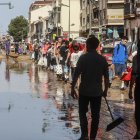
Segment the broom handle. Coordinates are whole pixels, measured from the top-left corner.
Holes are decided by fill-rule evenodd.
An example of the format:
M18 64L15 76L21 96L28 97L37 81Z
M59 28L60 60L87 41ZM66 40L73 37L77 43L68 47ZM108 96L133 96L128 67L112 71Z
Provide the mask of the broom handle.
M111 116L112 120L114 120L114 118L111 110L109 106L109 104L106 98L107 97L103 97L105 98L105 101L106 103Z

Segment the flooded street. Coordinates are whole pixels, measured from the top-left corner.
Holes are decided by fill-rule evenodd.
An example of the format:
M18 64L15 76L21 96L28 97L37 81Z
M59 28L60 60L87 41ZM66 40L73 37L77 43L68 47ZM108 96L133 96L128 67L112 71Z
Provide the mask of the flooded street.
M22 63L16 64L6 64L5 61L1 61L0 66L0 130L0 139L3 140L77 140L80 135L79 123L78 112L78 106L77 101L73 101L73 100L69 94L70 92L68 84L65 84L61 81L56 81L56 76L53 72L49 72L45 70L40 70L33 64L26 64ZM127 92L121 92L119 89L119 85L117 82L111 87L108 99L115 118L121 116L125 119L124 123L123 123L118 127L107 133L105 130L106 126L112 121L108 111L103 98L102 104L100 126L97 139L102 140L131 140L135 134L134 113L134 106L133 102L128 100ZM89 124L91 120L89 116Z

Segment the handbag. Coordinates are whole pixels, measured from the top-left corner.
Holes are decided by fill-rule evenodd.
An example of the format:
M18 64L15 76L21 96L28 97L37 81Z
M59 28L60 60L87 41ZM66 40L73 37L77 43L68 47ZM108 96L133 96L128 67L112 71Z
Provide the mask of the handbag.
M63 73L62 66L63 65L58 64L56 67L56 73L57 75L61 75Z
M129 68L127 71L127 73L124 73L121 78L122 81L130 81L131 80L131 76L132 68Z

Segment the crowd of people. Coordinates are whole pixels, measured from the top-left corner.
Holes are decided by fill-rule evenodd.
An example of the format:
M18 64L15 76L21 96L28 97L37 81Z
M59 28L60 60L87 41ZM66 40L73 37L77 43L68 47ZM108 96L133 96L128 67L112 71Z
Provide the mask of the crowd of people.
M56 38L58 39L52 41L46 40L38 42L37 41L36 39L35 41L28 43L23 42L17 43L19 42L11 43L7 40L2 44L1 45L0 49L5 49L6 56L8 56L9 55L11 51L18 55L24 55L28 54L31 60L37 65L41 68L48 69L49 69L55 72L59 80L63 80L66 82L71 79L72 76L75 70L76 64L81 54L84 53L85 49L85 44L77 42L77 41L70 39L69 40L65 40L61 37Z

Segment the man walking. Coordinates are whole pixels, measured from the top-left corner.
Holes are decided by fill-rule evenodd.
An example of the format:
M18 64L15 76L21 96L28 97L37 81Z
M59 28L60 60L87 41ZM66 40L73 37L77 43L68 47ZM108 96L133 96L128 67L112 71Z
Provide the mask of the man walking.
M125 72L126 68L126 63L128 58L128 54L126 44L128 42L128 38L125 36L123 37L121 42L115 46L112 60L112 64L114 64L115 68L115 76L120 77L121 77L123 72ZM122 82L121 89L124 89L124 82Z
M6 56L7 58L10 52L10 41L8 39L5 43L5 46Z
M81 130L81 136L79 140L89 140L88 135L88 124L86 114L88 111L88 106L90 102L91 114L92 120L91 125L90 140L95 140L97 134L99 121L101 104L101 100L102 96L107 96L107 94L109 82L108 65L104 57L103 57L99 54L98 54L96 50L99 44L99 40L95 37L94 36L90 36L87 40L86 43L87 49L87 53L82 55L78 60L73 79L72 84L71 91L71 95L73 98L77 98L77 94L74 89L78 78L81 74L81 81L79 89L79 114ZM102 85L102 79L104 76L104 86L105 88L103 92Z

